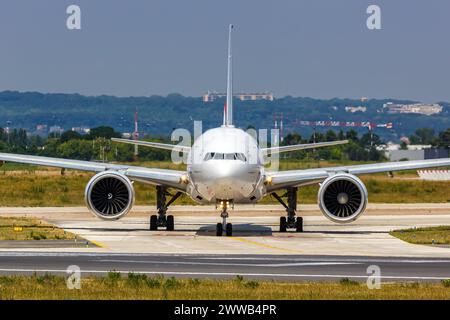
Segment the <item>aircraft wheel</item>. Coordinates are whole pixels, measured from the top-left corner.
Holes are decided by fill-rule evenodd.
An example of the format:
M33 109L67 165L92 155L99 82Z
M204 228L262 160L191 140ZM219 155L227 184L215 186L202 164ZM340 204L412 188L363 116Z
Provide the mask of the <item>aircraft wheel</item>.
M216 228L216 236L222 236L223 231L223 227L222 223L217 223Z
M166 229L168 231L174 231L174 219L173 215L169 215L167 216Z
M157 230L157 216L155 215L151 215L150 220L150 230L153 231Z
M303 232L303 218L301 217L297 217L295 225L296 227L296 232Z
M231 223L227 223L226 226L226 236L232 236L232 225Z
M287 230L287 222L286 217L280 217L280 230L278 231L282 232L286 232Z

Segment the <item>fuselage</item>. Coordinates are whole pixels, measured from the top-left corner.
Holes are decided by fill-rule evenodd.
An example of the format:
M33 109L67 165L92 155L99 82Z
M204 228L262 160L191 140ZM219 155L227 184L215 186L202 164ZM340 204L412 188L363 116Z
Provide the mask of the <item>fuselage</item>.
M195 201L203 203L214 203L221 200L229 200L235 203L249 203L256 202L265 195L264 178L264 159L256 139L246 132L232 126L222 126L207 131L195 140L188 157L187 169L189 180L187 192Z

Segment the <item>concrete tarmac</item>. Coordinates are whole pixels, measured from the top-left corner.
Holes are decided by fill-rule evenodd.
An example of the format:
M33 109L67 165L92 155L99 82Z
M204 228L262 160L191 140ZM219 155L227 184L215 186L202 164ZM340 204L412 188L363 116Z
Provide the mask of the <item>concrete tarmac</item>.
M34 248L33 251L121 253L172 254L214 254L317 255L405 257L450 258L450 248L428 245L417 245L409 244L389 235L389 231L396 229L427 226L450 225L450 204L370 204L366 213L355 222L343 225L334 223L323 217L315 205L301 206L299 214L304 216L304 233L291 232L285 233L278 232L279 217L285 213L279 206L240 206L230 213L229 222L233 223L233 237L215 237L215 225L220 220L218 212L213 207L177 206L170 209L175 218L175 232L149 231L149 214L154 213L155 209L148 207L136 207L130 215L118 221L105 221L95 218L84 207L60 208L0 208L0 216L33 216L44 219L97 244L100 247L76 248ZM0 248L0 251L30 250L25 248Z
M215 225L219 220L219 214L214 207L176 206L169 212L175 216L175 231L149 231L149 214L154 214L154 207L135 207L129 216L117 221L103 221L93 217L84 207L56 208L0 208L0 216L30 216L43 219L78 235L96 245L68 247L30 244L8 242L0 247L0 274L29 274L35 272L47 272L65 274L68 265L78 265L84 274L103 274L111 270L123 272L140 272L150 275L163 274L167 276L205 278L228 278L242 275L247 278L287 280L329 281L350 278L365 282L368 276L367 267L373 265L380 266L382 281L439 281L450 277L450 247L441 246L409 244L389 235L389 231L396 229L450 224L450 204L371 204L365 214L355 222L344 225L336 224L323 217L315 205L301 205L299 214L304 216L304 233L279 233L278 228L279 217L285 214L280 206L240 206L230 213L229 222L233 223L234 235L230 237L215 237Z

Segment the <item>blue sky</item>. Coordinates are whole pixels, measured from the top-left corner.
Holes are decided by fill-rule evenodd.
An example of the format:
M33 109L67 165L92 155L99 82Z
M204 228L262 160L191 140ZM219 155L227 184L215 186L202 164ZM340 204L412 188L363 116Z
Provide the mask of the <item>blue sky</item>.
M273 91L277 97L287 95L326 98L338 97L403 98L432 102L444 100L450 101L450 2L446 0L417 1L341 0L218 1L214 0L133 0L127 1L105 0L18 0L2 0L0 7L0 90L9 90L78 93L92 95L144 96L177 92L185 95L199 96L207 90L224 90L226 86L226 49L227 25L233 22L236 26L234 37L234 86L237 91ZM82 11L82 31L69 31L66 27L66 9L69 4L78 4ZM369 4L380 5L382 14L382 30L371 31L366 28L366 9Z

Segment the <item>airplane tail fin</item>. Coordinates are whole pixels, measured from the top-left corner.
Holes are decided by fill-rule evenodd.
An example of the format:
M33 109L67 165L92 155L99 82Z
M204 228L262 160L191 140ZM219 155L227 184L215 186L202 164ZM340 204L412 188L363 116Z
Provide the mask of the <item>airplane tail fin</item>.
M223 125L226 126L233 126L233 89L232 84L233 86L232 79L232 55L231 38L233 27L232 23L229 26L228 49L228 56L227 79L227 86L226 101L224 106L224 110Z

